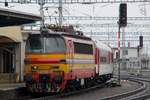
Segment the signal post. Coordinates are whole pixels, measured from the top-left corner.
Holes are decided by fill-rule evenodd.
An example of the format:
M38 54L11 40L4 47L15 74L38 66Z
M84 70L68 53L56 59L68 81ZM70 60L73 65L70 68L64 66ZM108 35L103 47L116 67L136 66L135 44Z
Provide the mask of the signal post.
M121 34L120 29L122 29L122 64L124 61L124 54L125 40L125 30L124 30L127 25L127 4L125 3L121 3L119 9L119 14L118 29L118 77L119 85L118 83L119 87L121 85L120 82L120 66L121 68L120 63L121 58L120 60L121 57L120 54L120 32Z

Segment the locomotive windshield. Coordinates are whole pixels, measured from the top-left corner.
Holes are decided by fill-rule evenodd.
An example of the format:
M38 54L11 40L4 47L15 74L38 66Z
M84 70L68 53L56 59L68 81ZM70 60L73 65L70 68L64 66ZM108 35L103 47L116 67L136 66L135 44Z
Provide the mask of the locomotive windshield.
M63 38L57 37L48 37L50 38L45 38L45 51L49 53L50 52L56 52L54 53L60 52L58 53L62 52L65 52L66 51L65 42Z
M66 47L65 42L63 38L59 36L51 36L45 37L38 36L34 37L30 37L27 41L26 48L26 52L37 53L64 53L66 51Z

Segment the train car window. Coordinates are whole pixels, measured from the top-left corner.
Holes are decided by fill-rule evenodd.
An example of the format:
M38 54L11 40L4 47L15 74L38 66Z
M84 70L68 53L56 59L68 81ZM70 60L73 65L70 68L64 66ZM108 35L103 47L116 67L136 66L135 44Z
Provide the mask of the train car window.
M100 57L100 62L102 63L106 63L107 62L106 57Z
M114 55L115 54L111 53L111 62L114 62Z
M128 50L123 50L123 54L126 55L128 55Z
M66 51L66 47L64 39L60 37L49 37L47 39L46 37L45 46L46 51L44 52L49 53L56 53L65 52Z
M29 38L27 41L26 46L26 52L33 52L38 53L43 52L43 39L39 37L31 37L33 38Z
M103 63L107 63L107 51L106 51L102 49L100 49L100 62Z
M111 62L111 60L110 55L111 57L110 53L111 52L108 52L107 57L107 63L110 64Z
M86 44L74 42L74 49L75 53L86 54L93 54L93 46L89 44Z

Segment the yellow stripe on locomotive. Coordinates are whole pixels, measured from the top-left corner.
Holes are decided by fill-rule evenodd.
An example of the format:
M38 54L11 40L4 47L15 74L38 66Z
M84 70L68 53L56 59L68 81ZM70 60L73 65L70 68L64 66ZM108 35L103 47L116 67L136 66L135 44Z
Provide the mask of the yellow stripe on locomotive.
M96 61L95 57L100 57L98 56L94 56L96 55L95 50L95 43L90 38L78 36L63 34L31 34L28 39L26 49L24 73L26 84L28 89L33 92L57 92L63 90L70 85L67 84L73 83L71 81L75 82L75 84L83 83L81 81L85 79L94 79L92 78L96 76Z

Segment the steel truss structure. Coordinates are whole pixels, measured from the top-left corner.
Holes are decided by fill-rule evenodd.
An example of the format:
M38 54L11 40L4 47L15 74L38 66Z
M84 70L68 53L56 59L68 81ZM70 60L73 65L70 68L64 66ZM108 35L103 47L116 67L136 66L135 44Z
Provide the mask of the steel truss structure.
M116 31L114 32L85 32L85 34L89 35L93 34L91 35L107 35L107 34L111 35L115 35L119 32ZM128 36L135 35L133 36L137 35L141 35L150 36L150 32L144 32L138 31L140 32L126 32L124 33ZM121 33L122 35L122 32Z
M150 32L142 32L138 31L140 32L125 32L125 40L124 40L126 48L127 47L129 42L130 44L130 46L133 47L137 47L139 44L139 36L143 35L141 36L143 36L144 45L150 44ZM85 32L85 34L91 37L97 38L99 40L103 42L112 46L112 47L116 47L117 45L118 38L117 37L117 33L119 32L115 31L113 32L109 31L111 32ZM122 31L120 34L122 35ZM122 42L122 37L121 40Z
M150 2L149 0L62 0L62 3L65 4L78 4L76 3L81 4L88 4L103 3L125 3L123 2L130 3L145 2ZM39 3L40 0L0 0L0 3L3 3L7 1L9 3ZM49 4L55 3L58 4L59 2L59 0L42 0L46 3L50 3Z
M117 45L118 38L117 35L118 31L117 33L117 25L115 25L115 27L114 26L113 24L109 24L111 25L107 24L110 26L112 25L113 26L111 27L116 29L113 30L109 30L107 29L106 31L104 30L103 31L100 29L103 25L99 24L98 23L99 30L95 31L85 31L84 34L89 36L92 37L96 38L101 41L105 43L109 43L111 46L116 47ZM129 41L132 47L137 47L137 46L139 43L139 36L142 35L143 37L144 44L150 44L150 30L147 32L145 32L145 29L141 29L143 30L131 31L126 31L125 34L125 46L129 45L128 44ZM35 25L31 24L31 25L24 26L24 27L28 27L28 29L34 31L36 29L41 29L36 27L40 25ZM150 26L150 24L135 24L134 26L134 23L132 27L137 27L137 26L141 27L141 26L144 28L149 28ZM106 26L104 25L104 28L107 28L109 27L106 24ZM86 24L83 24L84 27L86 27ZM145 26L147 26L147 27L143 27ZM122 31L121 34L122 36ZM89 27L91 27L90 25Z
M117 20L120 18L118 17L98 17L94 16L96 17L93 16L89 17L91 16L63 16L63 19L66 20L103 20L101 21L108 20ZM128 20L135 21L150 21L150 17L128 17ZM46 20L48 18L55 19L59 19L59 17L57 16L45 16Z
M101 28L115 28L113 27L117 28L118 26L118 24L110 23L105 23L103 24L71 24L75 27L88 27ZM139 27L142 28L150 28L150 24L135 24L129 23L128 25L127 23L127 28Z
M103 3L123 3L121 2L128 3L135 3L140 2L138 3L150 2L150 0L4 0L0 0L0 3L12 3L29 4L37 4L44 3L41 5L48 4L60 4L60 1L61 1L62 4L86 4ZM107 24L78 24L73 26L75 26L90 27L95 27L99 28L103 27L104 28L108 28L112 27L116 28L118 27L117 22L118 20L120 18L116 17L103 17L97 16L99 17L93 16L63 16L63 20L73 20L90 21L109 21L109 23ZM116 44L113 46L117 46L117 29L116 32L85 32L89 35L93 37L99 38L99 40L100 40L107 43L107 42L111 42L111 44ZM138 37L142 34L144 37L144 43L150 43L150 37L149 32L125 32L125 43L126 45L128 41L129 42L134 43L134 45L135 47L138 43ZM150 21L150 17L128 17L128 22L136 21L143 22L141 21L146 21L146 22ZM150 26L150 24L135 24L129 23L127 27L136 27L149 28ZM51 18L51 20L58 20L61 18L58 16L46 16L46 18ZM109 25L110 21L115 21L116 23L114 24L110 24ZM60 6L59 9L61 8Z

